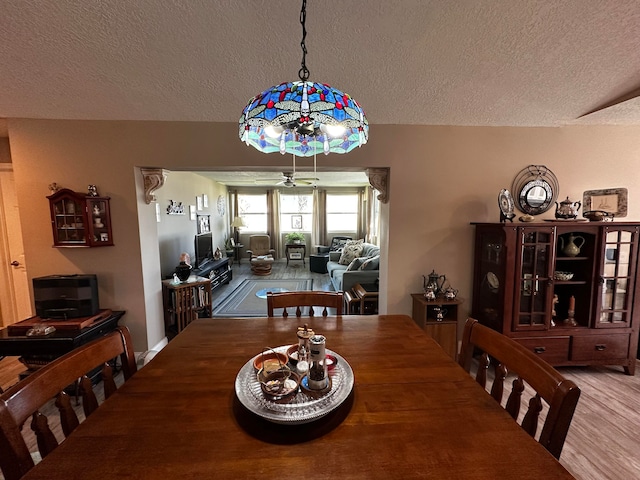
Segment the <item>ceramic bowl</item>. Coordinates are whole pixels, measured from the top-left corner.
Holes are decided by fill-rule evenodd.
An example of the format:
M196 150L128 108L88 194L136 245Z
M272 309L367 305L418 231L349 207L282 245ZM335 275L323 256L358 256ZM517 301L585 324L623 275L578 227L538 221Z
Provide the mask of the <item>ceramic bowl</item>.
M575 273L569 272L556 271L555 273L554 271L554 279L556 280L563 281L567 281L572 279Z
M326 354L325 362L327 366L327 370L329 371L333 370L336 367L338 359L335 356L330 354Z
M286 368L276 371L261 375L263 371L258 372L258 379L261 385L261 389L264 395L268 400L277 401L284 401L289 400L297 394L300 384L300 376Z
M299 345L295 344L289 347L286 352L288 359L289 363L294 366L297 364L298 360L298 346Z
M254 357L253 363L254 369L257 371L262 369L267 372L271 371L275 371L284 366L286 366L288 359L287 355L283 353L271 351L266 351Z

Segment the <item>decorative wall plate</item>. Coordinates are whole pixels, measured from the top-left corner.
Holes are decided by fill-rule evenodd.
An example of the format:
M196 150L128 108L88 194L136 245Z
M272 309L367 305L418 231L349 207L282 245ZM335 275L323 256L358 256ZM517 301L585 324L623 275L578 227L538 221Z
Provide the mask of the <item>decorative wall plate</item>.
M498 198L498 202L500 209L501 213L500 217L500 221L503 222L507 220L511 221L515 216L515 208L514 201L510 193L507 189L502 189L499 194Z
M492 291L498 291L500 286L500 283L498 277L492 272L488 272L486 275L487 282L489 286Z

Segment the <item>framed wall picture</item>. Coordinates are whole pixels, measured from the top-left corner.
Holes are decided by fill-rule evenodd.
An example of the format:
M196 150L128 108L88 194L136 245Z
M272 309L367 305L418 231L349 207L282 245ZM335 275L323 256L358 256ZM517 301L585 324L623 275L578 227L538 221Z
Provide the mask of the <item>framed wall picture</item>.
M197 234L206 233L210 231L210 216L208 215L197 215Z
M196 206L194 205L189 205L190 219L191 220L196 220Z
M198 211L202 211L203 209L203 197L201 196L197 196L196 199L197 209Z
M203 202L203 206L204 208L208 208L208 196L207 194L203 194L202 196Z
M608 189L594 190L585 191L583 195L583 212L598 211L604 212L612 214L615 218L622 217L626 217L627 213L628 192L626 188L612 188Z
M302 228L302 215L292 215L291 218L292 223L291 228L297 230L301 230Z

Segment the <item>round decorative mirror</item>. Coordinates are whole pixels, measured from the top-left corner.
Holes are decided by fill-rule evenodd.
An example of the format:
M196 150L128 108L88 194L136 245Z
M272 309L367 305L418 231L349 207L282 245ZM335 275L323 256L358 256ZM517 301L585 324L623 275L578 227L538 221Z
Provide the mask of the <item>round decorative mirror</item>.
M540 214L548 210L554 203L558 195L559 187L557 179L551 170L542 165L530 165L520 171L514 180L512 187L512 192L516 195L518 208L525 213L532 215Z

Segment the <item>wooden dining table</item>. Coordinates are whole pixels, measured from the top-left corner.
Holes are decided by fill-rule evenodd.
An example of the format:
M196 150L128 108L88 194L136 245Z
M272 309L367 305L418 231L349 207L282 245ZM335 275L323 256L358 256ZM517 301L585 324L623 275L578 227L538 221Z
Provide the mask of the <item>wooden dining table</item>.
M51 454L24 476L25 480L41 479L46 480L83 478L100 479L243 479L308 478L323 479L550 479L573 478L565 468L535 440L527 435L485 391L406 315L351 315L325 318L219 318L195 320L128 381ZM248 410L238 399L234 385L240 370L265 348L296 344L296 328L304 322L326 338L326 348L340 355L353 370L353 388L344 402L321 418L303 424L285 425L270 421Z

